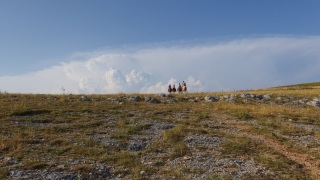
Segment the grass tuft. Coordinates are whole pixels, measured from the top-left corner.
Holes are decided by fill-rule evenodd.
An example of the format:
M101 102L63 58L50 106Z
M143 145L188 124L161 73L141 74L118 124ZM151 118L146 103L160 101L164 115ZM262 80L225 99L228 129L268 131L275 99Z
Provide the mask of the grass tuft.
M175 143L179 142L183 140L186 134L186 130L184 126L178 126L174 128L166 131L164 131L163 136L163 140L166 142Z

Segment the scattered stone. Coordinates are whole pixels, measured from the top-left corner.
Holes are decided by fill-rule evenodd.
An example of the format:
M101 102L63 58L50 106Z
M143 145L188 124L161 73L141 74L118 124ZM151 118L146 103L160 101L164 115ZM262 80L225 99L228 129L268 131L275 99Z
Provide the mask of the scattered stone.
M129 143L129 147L128 150L131 151L139 151L146 147L148 144L148 142L140 140L136 140L138 141L134 141Z
M269 95L264 95L254 94L244 93L239 96L242 98L247 99L262 100L270 100L271 98L271 96Z
M92 98L93 103L94 102L96 102L100 101L100 98Z
M151 103L156 104L160 103L160 101L154 98L153 98L148 102Z
M166 97L167 97L167 95L163 93L159 94L158 95L158 96L163 98Z
M220 100L224 100L228 102L235 102L235 100L237 97L237 95L236 94L232 94L230 95L226 95L220 96Z
M303 130L307 131L320 133L320 127L315 125L301 124L294 124L295 128L303 129Z
M199 102L195 99L191 99L187 100L190 102Z
M64 169L65 167L65 165L58 165L57 168L60 169Z
M192 158L189 156L185 156L184 155L183 160L188 160Z
M242 96L240 97L245 98L250 98L252 96L248 93L244 93L240 95Z
M261 100L265 97L263 95L256 95L255 99Z
M174 98L174 95L170 93L166 94L163 93L156 95L161 98Z
M11 165L18 164L19 163L18 160L13 159L15 158L9 157L5 157L4 160L6 163L6 164Z
M169 98L174 98L174 95L172 94L167 94L166 97Z
M255 94L248 94L249 96L250 97L255 99L257 95Z
M207 96L203 99L205 99L205 101L210 102L217 102L219 99L213 96Z
M121 104L122 102L121 103L118 99L114 98L109 98L106 100L114 104Z
M88 96L82 95L81 98L82 101L90 101L90 98L86 97Z
M201 135L190 135L185 138L186 145L189 147L203 147L214 148L219 146L219 144L222 140L222 139L218 137L214 137Z
M134 97L130 97L129 96L128 101L135 102L139 102L143 99L139 96L132 96Z
M271 98L271 96L269 95L263 95L263 99L266 100L270 100Z
M147 102L151 100L153 98L149 96L147 97L145 97L145 102Z
M309 100L305 98L303 99L298 100L298 103L305 104L309 101Z
M145 102L147 102L155 104L157 104L161 102L157 99L152 97L146 97L145 100Z
M41 170L24 170L26 171L16 169L12 169L10 172L9 179L48 179L52 180L59 179L69 180L82 179L109 179L113 176L110 172L110 168L109 168L105 166L101 166L99 167L95 167L95 171L91 173L85 173L65 172Z
M313 101L308 102L307 104L312 106L319 107L320 107L320 98L314 98Z

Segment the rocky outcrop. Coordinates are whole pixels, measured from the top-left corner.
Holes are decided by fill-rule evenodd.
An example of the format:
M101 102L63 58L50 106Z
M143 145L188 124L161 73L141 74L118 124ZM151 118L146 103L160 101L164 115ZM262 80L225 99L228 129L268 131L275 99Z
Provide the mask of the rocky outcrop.
M206 96L204 99L205 101L210 102L217 102L219 99L213 96Z
M309 105L313 106L320 107L320 98L315 98L311 101L306 103Z
M132 96L134 97L130 97L129 96L128 101L134 102L138 102L142 101L142 98L139 96Z
M147 97L145 98L145 102L146 102L154 104L157 104L161 102L161 101L158 100L158 99L151 97Z
M163 103L168 103L191 102L199 102L203 101L208 102L213 102L224 101L232 103L250 103L255 104L253 103L264 104L276 104L286 106L293 106L304 107L309 106L320 107L320 98L313 98L312 100L308 98L299 99L293 96L285 96L287 95L278 96L267 94L252 94L248 93L236 94L229 94L217 96L208 95L204 97L194 97L186 95L184 97L178 96L174 94L167 94L163 93L155 96L144 96L146 97L138 96L123 96L116 98L107 98L107 101L116 104L122 104L127 101L132 102L145 102L154 104ZM101 101L104 99L98 98L91 98L87 96L82 95L80 99L82 101Z
M88 96L82 95L81 98L82 101L90 101L90 98Z

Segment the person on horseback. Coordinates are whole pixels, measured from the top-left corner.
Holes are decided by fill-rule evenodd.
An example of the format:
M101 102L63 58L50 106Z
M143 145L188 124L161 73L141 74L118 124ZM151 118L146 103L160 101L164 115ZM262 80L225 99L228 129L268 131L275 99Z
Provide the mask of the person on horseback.
M172 91L171 84L169 84L168 88L168 92L171 93Z
M182 90L183 92L187 92L187 88L186 83L187 82L183 81L182 86Z
M175 84L173 84L172 92L175 93L176 91Z
M180 82L177 90L178 90L178 93L181 93L182 89Z

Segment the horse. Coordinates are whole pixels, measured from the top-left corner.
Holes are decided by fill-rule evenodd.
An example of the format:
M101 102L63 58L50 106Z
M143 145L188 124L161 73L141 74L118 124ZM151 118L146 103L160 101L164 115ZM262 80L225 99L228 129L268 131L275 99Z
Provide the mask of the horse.
M173 86L172 91L174 93L177 91L175 87L176 86Z

